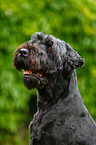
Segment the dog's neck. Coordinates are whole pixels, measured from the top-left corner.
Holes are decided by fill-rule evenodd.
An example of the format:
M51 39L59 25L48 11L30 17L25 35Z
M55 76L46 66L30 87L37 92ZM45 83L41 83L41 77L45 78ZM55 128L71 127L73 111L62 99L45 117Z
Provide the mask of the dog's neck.
M37 103L39 111L42 110L42 111L46 111L50 110L50 106L51 107L57 103L59 99L60 100L62 101L66 98L69 97L73 97L75 92L75 94L79 94L79 93L77 85L77 81L76 70L73 70L73 71L67 79L64 79L64 76L59 75L60 77L57 78L56 82L55 81L55 80L52 81L51 79L51 82L54 82L56 83L52 83L49 82L49 85L43 88L44 89L39 89L37 93ZM71 94L71 96L68 95ZM63 75L63 73L61 74Z

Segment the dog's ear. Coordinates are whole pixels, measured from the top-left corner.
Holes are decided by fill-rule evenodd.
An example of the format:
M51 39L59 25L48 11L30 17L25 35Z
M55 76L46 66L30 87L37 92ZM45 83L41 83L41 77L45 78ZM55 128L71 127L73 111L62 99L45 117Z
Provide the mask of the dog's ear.
M69 44L66 43L65 46L66 44L66 51L65 62L64 69L69 72L70 71L79 67L82 67L84 64L84 59L82 59L80 55L74 50L72 48Z

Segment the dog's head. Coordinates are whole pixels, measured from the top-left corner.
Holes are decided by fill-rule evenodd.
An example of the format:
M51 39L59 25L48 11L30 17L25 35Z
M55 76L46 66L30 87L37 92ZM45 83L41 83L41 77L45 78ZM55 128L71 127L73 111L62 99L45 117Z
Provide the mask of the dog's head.
M28 89L38 88L42 88L46 85L48 84L49 80L51 75L55 76L54 78L56 79L56 78L59 74L61 72L65 75L64 77L68 76L69 72L72 72L75 68L83 66L84 62L84 61L77 52L72 49L68 44L63 41L60 40L51 35L46 35L40 32L39 33L33 34L30 41L28 41L25 43L19 46L14 53L14 56L13 63L17 70L19 70L19 71L23 69L23 75L24 73L23 80L23 81L25 85ZM56 73L56 76L55 75Z

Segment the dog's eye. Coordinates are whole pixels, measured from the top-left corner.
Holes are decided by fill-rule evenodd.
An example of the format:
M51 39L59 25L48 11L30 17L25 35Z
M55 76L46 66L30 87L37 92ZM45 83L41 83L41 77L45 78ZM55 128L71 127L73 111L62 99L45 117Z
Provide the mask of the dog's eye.
M47 48L50 50L53 48L49 47Z

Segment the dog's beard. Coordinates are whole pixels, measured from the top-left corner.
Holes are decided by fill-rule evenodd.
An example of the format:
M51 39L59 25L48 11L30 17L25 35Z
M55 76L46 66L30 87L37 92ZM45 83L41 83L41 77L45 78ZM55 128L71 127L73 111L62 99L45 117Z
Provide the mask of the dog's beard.
M47 83L48 82L46 78L41 74L37 73L38 74L33 73L30 71L23 70L23 75L24 73L23 80L24 84L29 90L35 88L39 89L37 88L43 88Z

